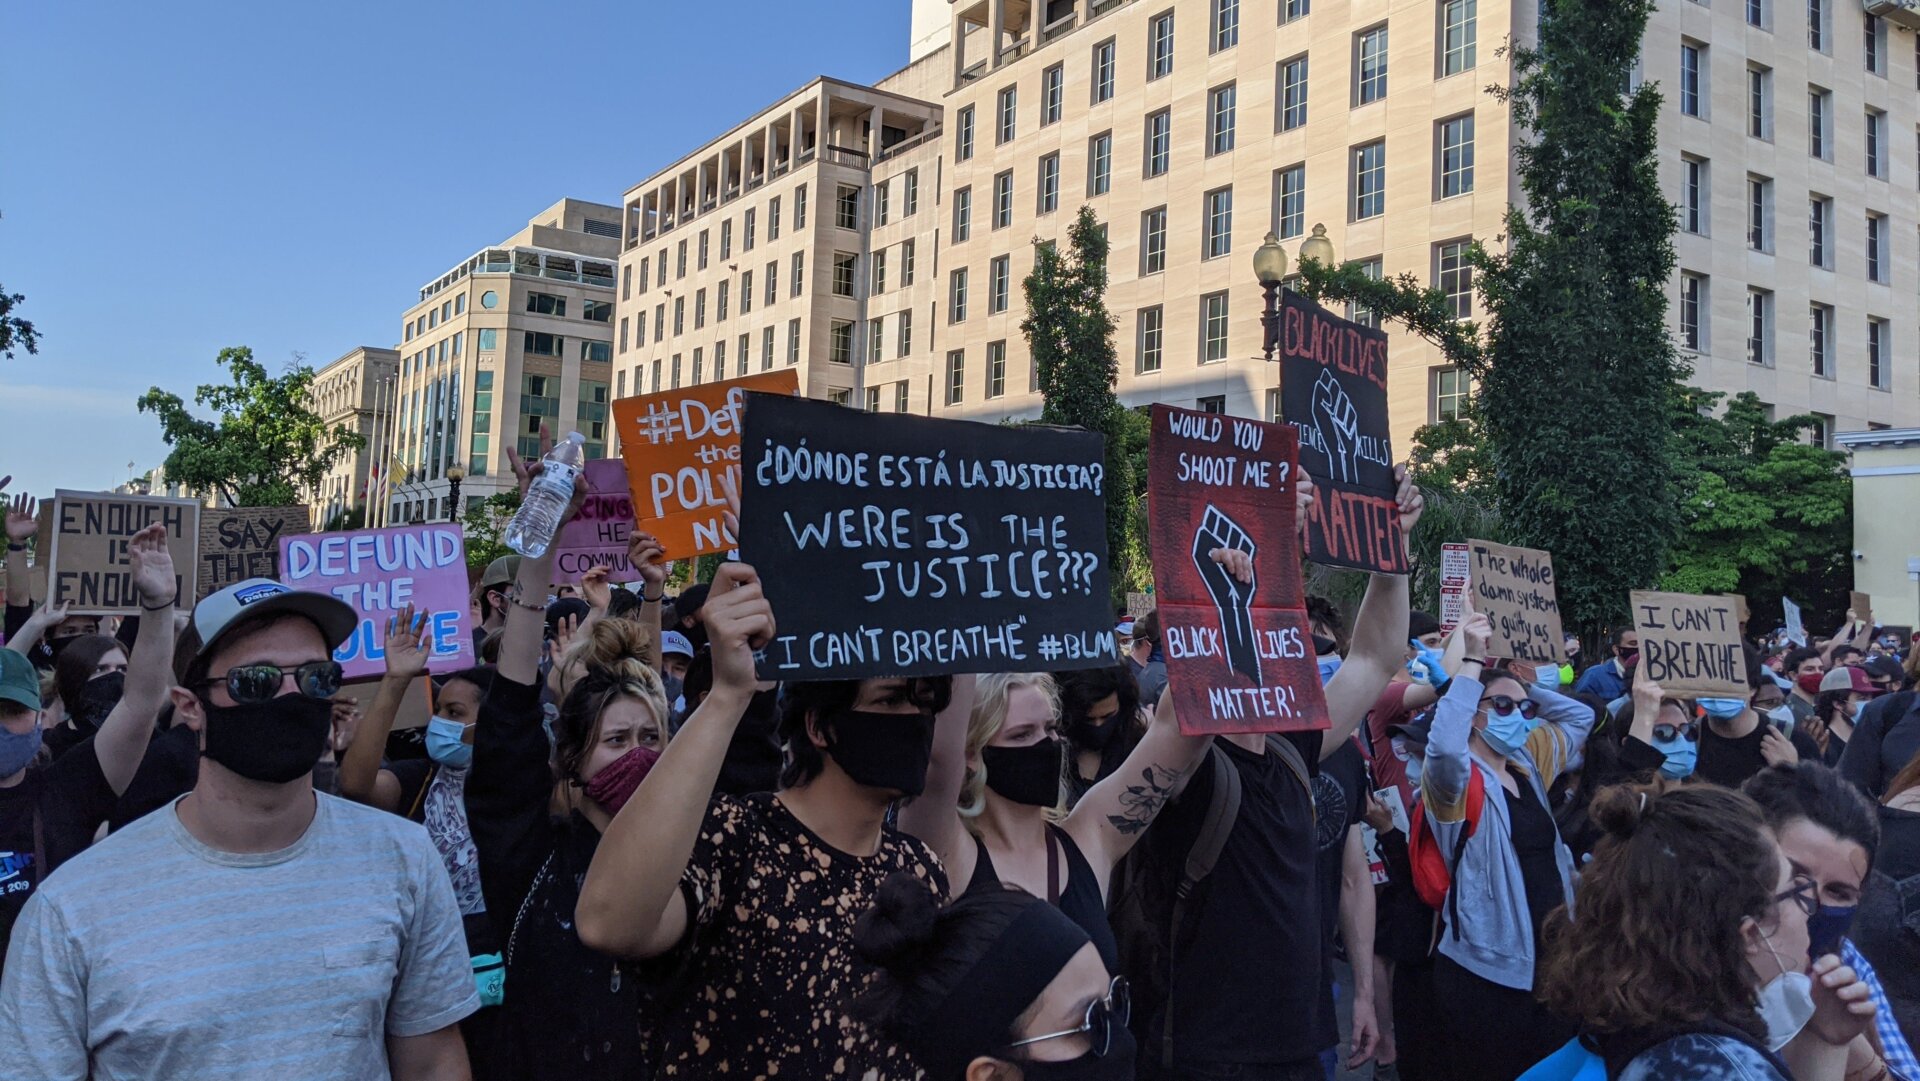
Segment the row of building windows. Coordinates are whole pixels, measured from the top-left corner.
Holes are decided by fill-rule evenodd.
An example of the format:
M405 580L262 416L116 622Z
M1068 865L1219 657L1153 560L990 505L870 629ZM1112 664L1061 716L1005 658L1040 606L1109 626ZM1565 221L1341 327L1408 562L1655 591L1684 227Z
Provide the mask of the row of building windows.
M1685 272L1681 273L1679 313L1680 345L1692 352L1708 352L1711 281L1709 275ZM1746 292L1746 357L1750 363L1772 367L1776 361L1776 306L1773 291L1749 286ZM1812 301L1807 312L1809 373L1817 377L1837 378L1837 324L1834 305ZM1885 317L1867 316L1864 337L1867 385L1877 389L1891 390L1892 325Z
M691 349L691 379L683 381L687 370L682 361L688 354L678 353L651 361L650 367L632 368L631 394L654 393L683 386L747 376L752 366L754 335L749 332L738 335L732 354L733 374L728 374L729 344L726 340L717 341L712 348L712 368L707 367L708 352L704 346ZM786 325L784 360L786 366L798 366L803 344L803 320L794 317ZM759 332L759 371L773 370L776 362L776 328L768 325ZM616 397L628 397L628 369L616 372Z
M1690 156L1682 159L1681 227L1684 231L1703 236L1710 235L1711 178L1709 160ZM1771 178L1749 173L1746 180L1746 245L1750 250L1763 253L1775 252L1775 184ZM1808 252L1810 266L1833 271L1837 244L1834 197L1818 193L1807 194ZM1891 231L1888 214L1869 209L1864 212L1864 269L1868 281L1885 284L1892 282Z
M464 314L466 310L466 295L461 293L407 322L404 328L403 340L409 341L457 315Z
M1765 141L1775 140L1773 69L1751 62L1746 68L1745 125L1749 137ZM1703 42L1687 41L1682 43L1681 60L1680 108L1683 115L1707 120L1710 97L1703 91L1707 78L1708 46ZM1834 115L1833 91L1815 84L1808 84L1807 142L1809 157L1832 163L1838 132ZM1869 106L1863 109L1863 166L1868 176L1884 180L1889 178L1890 137L1886 111Z
M1867 73L1884 77L1888 74L1888 25L1885 20L1871 13L1863 13L1862 36L1862 64ZM1831 55L1834 43L1833 10L1835 0L1804 0L1808 46L1812 50ZM1744 17L1748 26L1770 32L1775 30L1775 0L1740 0L1744 5ZM1691 0L1701 6L1710 6L1710 0ZM1916 57L1920 61L1920 43L1916 43ZM1790 0L1789 10L1800 5Z
M633 287L637 276L639 295L645 295L652 287L664 287L668 280L670 248L662 246L652 255L622 267L621 300L629 300L636 293ZM688 272L690 240L696 271L705 271L711 263L711 229L703 229L693 238L682 238L672 250L675 281L684 278ZM758 208L747 208L742 215L741 251L753 251L758 241ZM792 227L796 232L806 227L808 186L802 184L792 191ZM783 215L782 196L773 196L766 205L768 241L778 240L781 234ZM727 219L719 225L719 258L725 260L733 257L734 240L733 219ZM917 175L914 199L917 203Z

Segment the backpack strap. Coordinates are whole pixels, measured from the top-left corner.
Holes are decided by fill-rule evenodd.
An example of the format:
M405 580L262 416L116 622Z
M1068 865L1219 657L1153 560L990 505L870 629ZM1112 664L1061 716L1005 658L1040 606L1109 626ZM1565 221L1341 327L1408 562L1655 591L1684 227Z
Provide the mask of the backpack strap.
M1270 734L1265 739L1270 751L1278 755L1294 774L1308 794L1310 803L1313 791L1309 769L1303 755L1293 742L1278 735Z
M1462 826L1449 862L1448 923L1457 940L1460 936L1458 910L1459 870L1467 844L1475 830L1484 810L1485 784L1478 768L1471 765Z
M1211 763L1213 785L1210 801L1193 844L1189 849L1173 901L1168 947L1168 1000L1164 1008L1161 1045L1162 1066L1171 1072L1173 1066L1173 991L1179 942L1188 919L1188 903L1197 885L1209 876L1223 850L1237 818L1242 798L1242 786L1238 771L1222 752L1210 745L1206 760Z

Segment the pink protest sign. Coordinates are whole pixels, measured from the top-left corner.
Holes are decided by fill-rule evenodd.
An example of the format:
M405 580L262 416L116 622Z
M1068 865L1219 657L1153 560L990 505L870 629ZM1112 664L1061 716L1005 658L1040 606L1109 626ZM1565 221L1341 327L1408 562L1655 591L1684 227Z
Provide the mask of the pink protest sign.
M429 672L457 671L475 664L462 528L458 524L438 523L356 531L284 536L280 540L282 581L291 588L331 594L355 609L361 617L354 634L334 652L348 679L376 677L385 672L384 643L388 619L409 603L425 618L433 644Z
M633 525L633 506L626 465L622 459L601 459L587 462L584 471L591 491L577 516L562 528L554 545L556 582L578 582L592 567L607 566L611 583L636 582L640 577L629 561L627 551Z

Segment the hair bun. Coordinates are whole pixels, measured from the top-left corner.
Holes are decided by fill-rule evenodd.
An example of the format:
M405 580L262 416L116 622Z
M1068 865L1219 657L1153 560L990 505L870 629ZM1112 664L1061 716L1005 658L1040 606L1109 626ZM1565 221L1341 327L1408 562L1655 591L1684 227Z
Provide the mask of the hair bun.
M939 907L935 895L926 883L906 871L890 874L877 891L873 907L859 917L854 927L853 942L855 951L863 960L892 972L913 968L932 942Z
M1661 797L1664 786L1657 783L1648 785L1617 785L1602 789L1594 797L1589 808L1589 815L1592 821L1611 836L1624 839L1634 836L1649 813Z

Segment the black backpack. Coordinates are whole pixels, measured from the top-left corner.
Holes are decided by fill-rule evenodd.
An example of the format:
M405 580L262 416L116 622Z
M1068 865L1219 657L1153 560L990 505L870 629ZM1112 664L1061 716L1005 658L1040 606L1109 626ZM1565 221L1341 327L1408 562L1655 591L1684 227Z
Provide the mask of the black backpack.
M1184 853L1173 851L1151 829L1115 870L1109 890L1109 918L1118 945L1121 973L1127 976L1131 990L1133 1029L1143 1048L1152 1044L1145 1027L1156 1013L1163 1013L1158 1039L1162 1068L1173 1069L1173 1011L1170 1003L1172 980L1181 947L1190 940L1205 897L1202 888L1218 860L1237 819L1244 791L1238 769L1218 747L1210 747L1201 767L1212 772L1211 798L1191 845ZM1279 755L1307 791L1311 807L1311 782L1304 756L1289 740L1268 735L1268 752ZM1178 873L1168 873L1177 860Z

